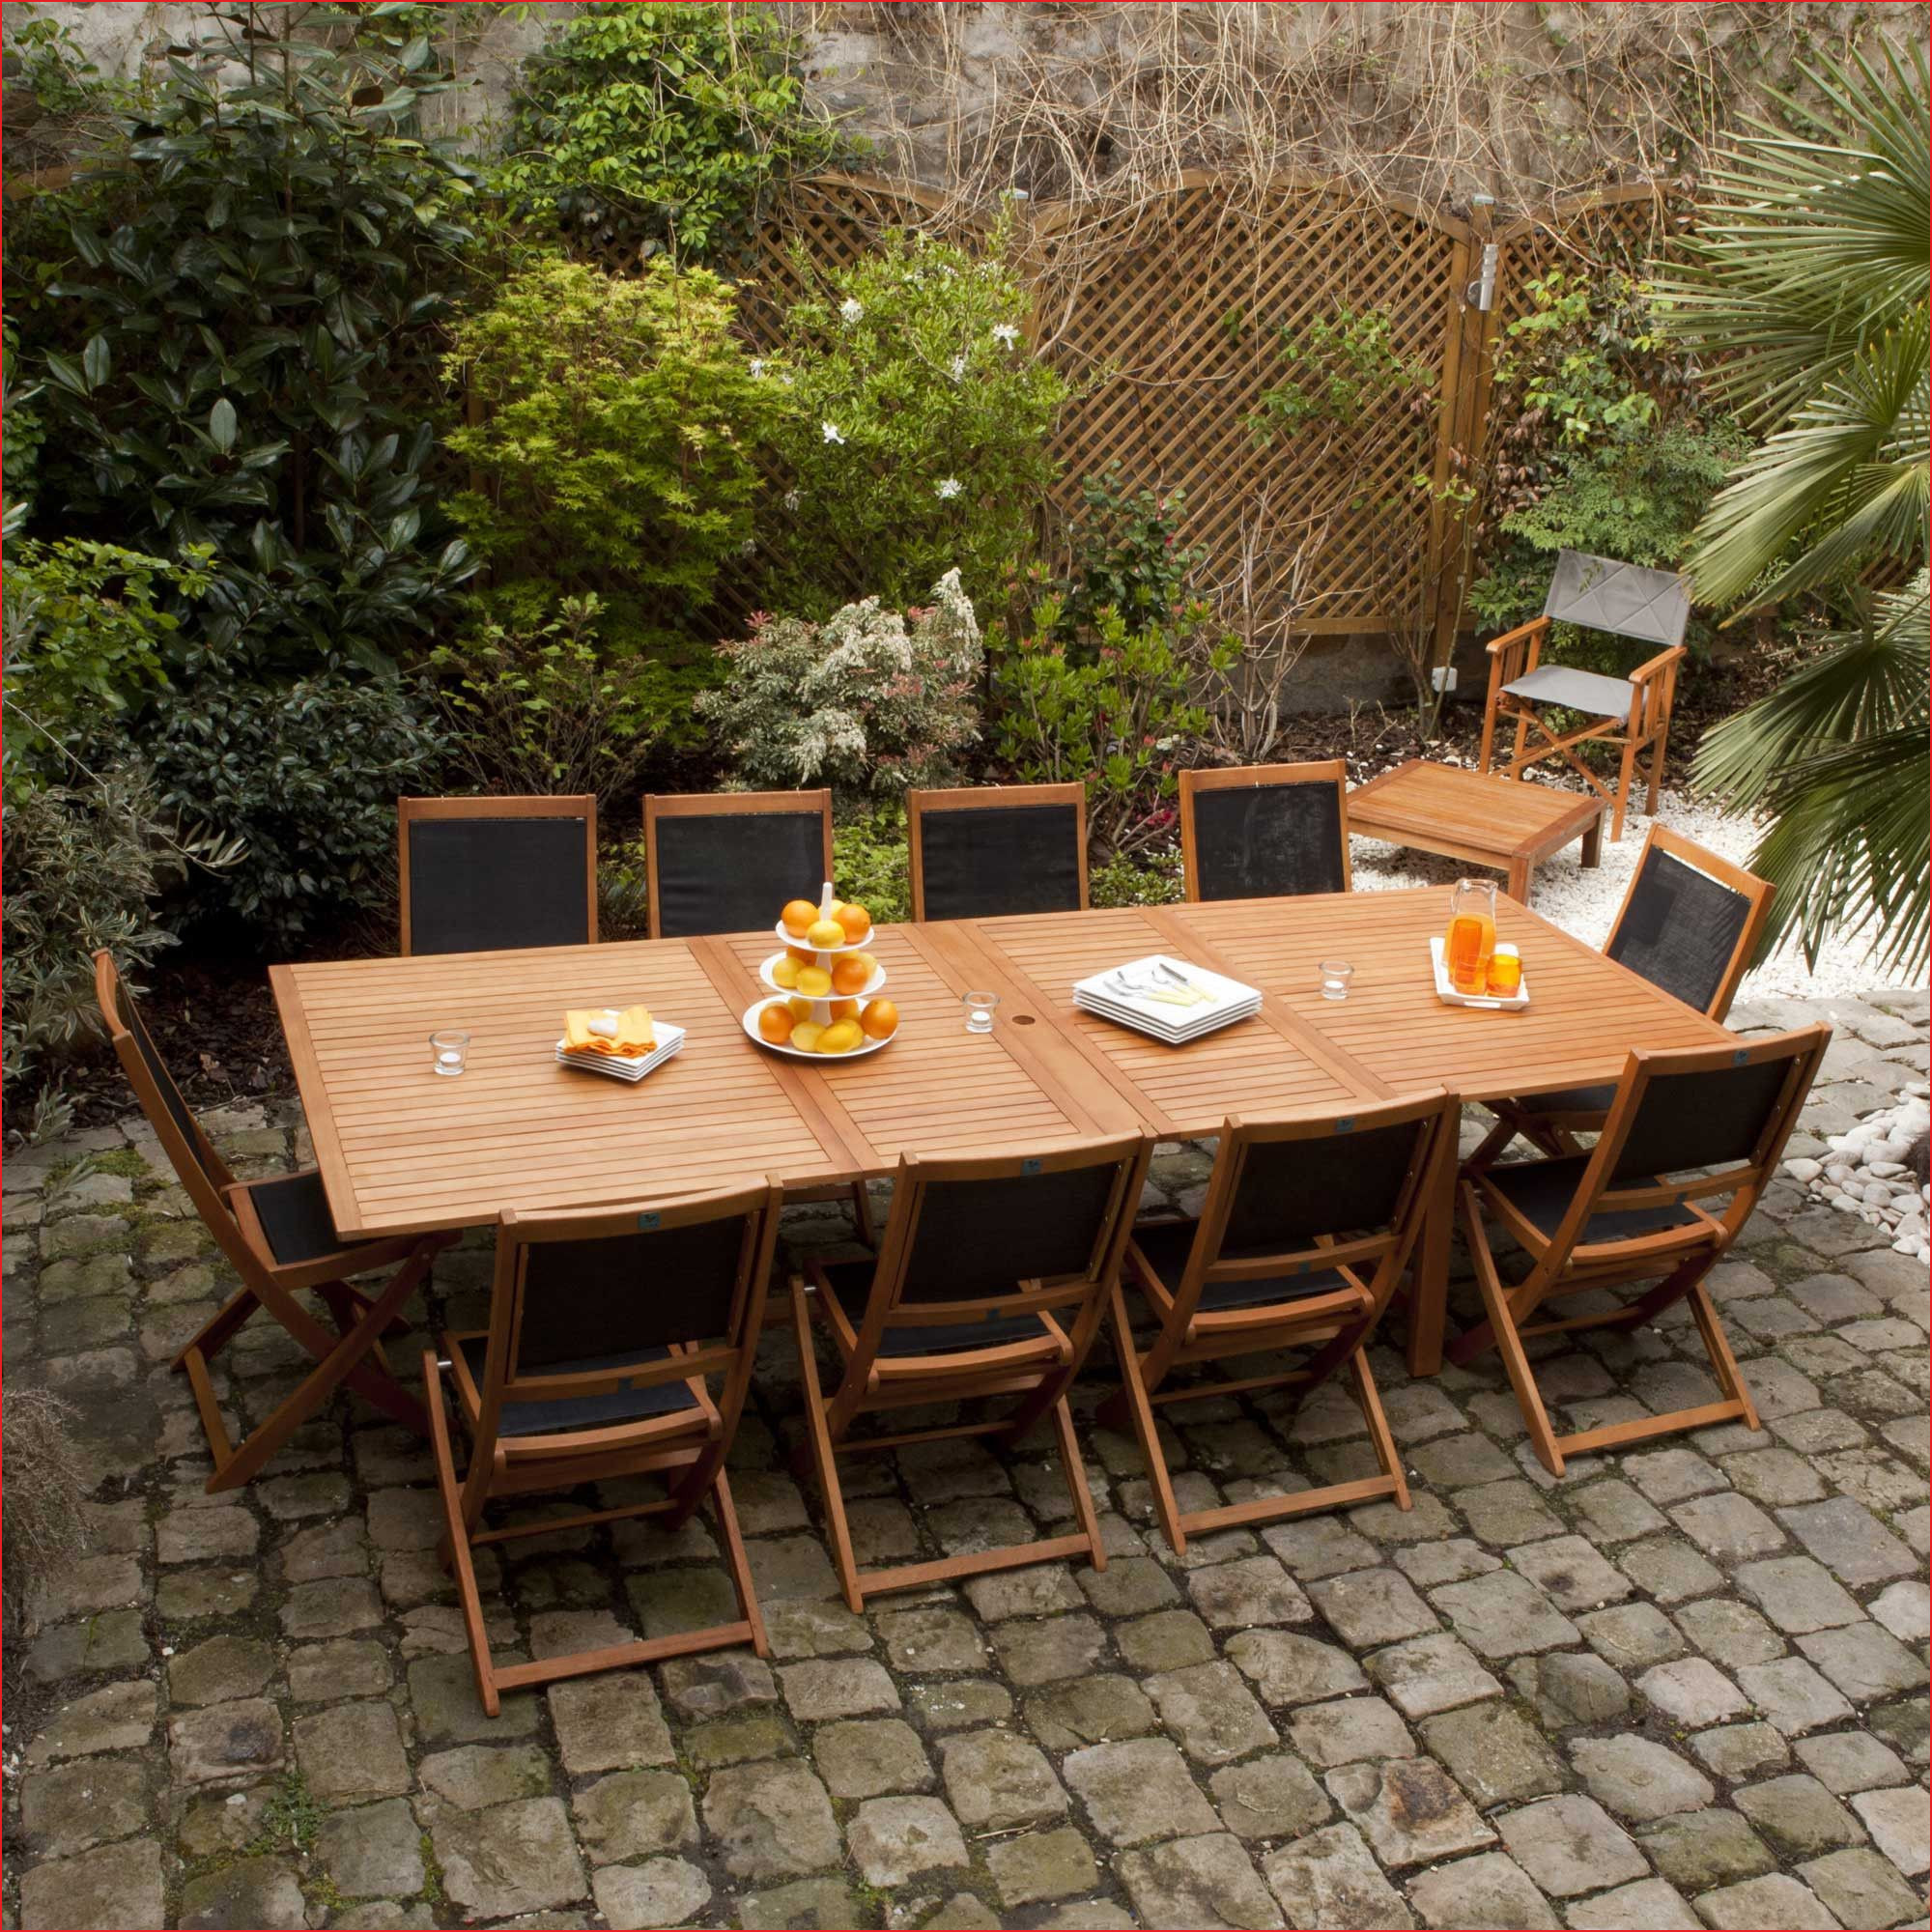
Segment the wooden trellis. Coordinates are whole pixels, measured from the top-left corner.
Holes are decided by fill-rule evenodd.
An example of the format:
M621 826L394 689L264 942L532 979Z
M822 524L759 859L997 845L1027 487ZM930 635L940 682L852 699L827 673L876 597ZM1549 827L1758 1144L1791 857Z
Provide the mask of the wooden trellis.
M1487 313L1469 301L1487 236L1446 213L1400 203L1368 205L1330 182L1290 177L1269 195L1199 172L1123 211L1098 215L1032 205L1020 220L1021 263L1033 287L1033 338L1079 387L1057 431L1062 514L1078 504L1081 479L1115 465L1127 488L1185 493L1188 541L1206 546L1209 581L1228 581L1249 552L1264 596L1295 582L1296 627L1313 635L1434 626L1445 648L1456 617L1455 514L1441 502L1440 487L1481 440L1492 355L1500 330L1527 306L1522 285L1567 251L1589 262L1607 229L1627 237L1662 216L1652 189L1614 190L1499 232L1495 298ZM1430 373L1423 398L1398 397L1346 433L1329 426L1260 439L1253 424L1263 392L1282 380L1279 338L1343 307L1389 315L1395 349ZM771 340L778 312L798 290L793 248L831 268L854 260L888 227L935 226L942 203L901 184L830 176L798 185L761 229L744 317L753 340Z

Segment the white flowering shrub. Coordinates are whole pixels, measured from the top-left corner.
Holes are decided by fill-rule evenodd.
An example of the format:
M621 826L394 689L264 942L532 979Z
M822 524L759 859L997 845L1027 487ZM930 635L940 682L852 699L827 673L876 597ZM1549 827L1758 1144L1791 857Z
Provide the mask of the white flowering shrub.
M749 639L720 647L729 666L724 685L696 698L697 710L715 727L734 777L752 788L781 789L828 783L846 797L895 798L911 786L945 784L957 779L959 755L980 736L979 691L983 656L979 626L955 567L933 585L931 606L899 613L875 597L844 606L823 621L755 614Z
M1030 302L1009 261L1009 235L1003 224L979 254L916 233L889 233L862 259L828 270L801 256L797 266L804 293L786 311L780 343L751 368L769 388L779 418L776 451L788 487L760 526L760 546L771 571L761 594L775 607L819 616L862 587L889 608L909 602L954 565L970 597L996 593L1009 565L1029 546L1037 511L1055 469L1047 444L1069 386L1033 349L1024 330Z

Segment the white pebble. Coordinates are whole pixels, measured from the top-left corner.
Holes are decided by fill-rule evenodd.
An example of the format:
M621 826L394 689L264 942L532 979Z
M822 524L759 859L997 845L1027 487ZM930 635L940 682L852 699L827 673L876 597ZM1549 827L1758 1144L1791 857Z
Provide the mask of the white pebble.
M1900 1161L1887 1159L1867 1161L1866 1171L1873 1179L1881 1180L1889 1180L1909 1171Z
M1806 1157L1796 1157L1785 1161L1786 1173L1802 1183L1807 1183L1817 1178L1823 1171L1821 1165L1817 1160Z

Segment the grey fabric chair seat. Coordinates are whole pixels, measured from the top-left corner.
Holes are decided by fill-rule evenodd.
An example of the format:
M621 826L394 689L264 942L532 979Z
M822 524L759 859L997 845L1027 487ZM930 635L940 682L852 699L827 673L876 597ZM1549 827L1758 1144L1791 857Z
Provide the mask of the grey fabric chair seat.
M1590 1153L1500 1165L1488 1171L1487 1179L1546 1237L1553 1236L1577 1193ZM1667 1204L1653 1208L1604 1210L1592 1215L1578 1238L1579 1245L1608 1241L1696 1225L1699 1217L1682 1204ZM1635 1187L1656 1182L1630 1176L1618 1185Z
M622 1388L602 1394L551 1401L508 1401L503 1404L497 1424L500 1436L554 1434L609 1426L696 1407L696 1399L686 1381L675 1380L639 1388ZM593 1357L553 1363L525 1373L564 1376L607 1372L629 1366L642 1368L668 1359L669 1350L660 1347L630 1354ZM479 1391L486 1378L488 1334L475 1334L458 1340L470 1374Z
M1507 694L1542 703L1550 703L1605 717L1621 718L1629 715L1634 691L1630 681L1570 667L1545 664L1502 687Z
M1198 1305L1200 1313L1214 1313L1293 1302L1347 1290L1349 1283L1334 1269L1319 1269L1307 1273L1252 1280L1209 1282L1204 1287ZM1199 1225L1191 1220L1157 1224L1135 1231L1134 1244L1171 1295L1179 1291ZM1238 1260L1238 1251L1224 1249L1218 1259Z

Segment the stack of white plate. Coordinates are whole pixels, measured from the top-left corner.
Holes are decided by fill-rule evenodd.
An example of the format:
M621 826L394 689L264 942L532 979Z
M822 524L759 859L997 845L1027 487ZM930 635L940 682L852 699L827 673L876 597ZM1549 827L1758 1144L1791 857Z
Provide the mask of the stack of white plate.
M687 1032L682 1028L654 1018L653 1030L658 1044L649 1055L633 1058L608 1054L573 1054L566 1051L566 1043L561 1037L556 1044L557 1064L573 1068L599 1073L632 1084L639 1082L679 1051L684 1043Z
M1151 955L1079 981L1072 990L1076 1009L1103 1017L1170 1044L1180 1045L1257 1013L1263 995L1256 989L1187 962L1162 955Z

